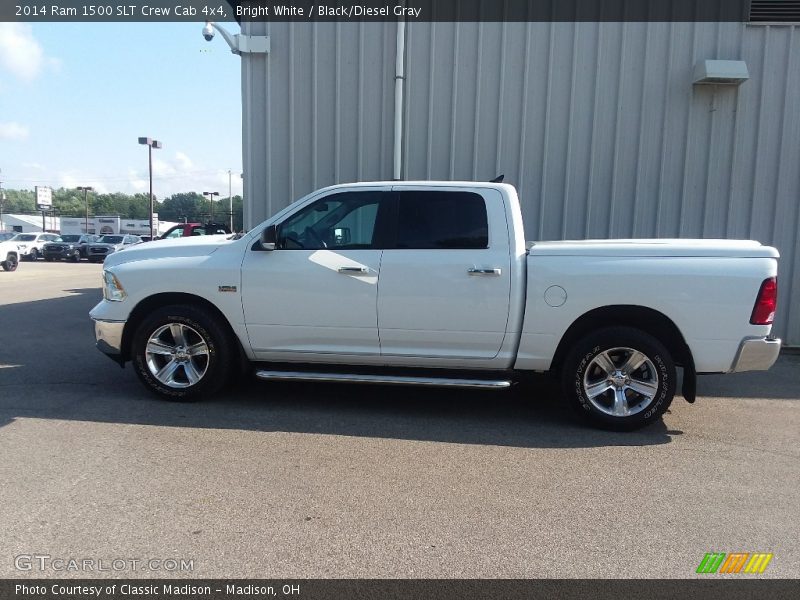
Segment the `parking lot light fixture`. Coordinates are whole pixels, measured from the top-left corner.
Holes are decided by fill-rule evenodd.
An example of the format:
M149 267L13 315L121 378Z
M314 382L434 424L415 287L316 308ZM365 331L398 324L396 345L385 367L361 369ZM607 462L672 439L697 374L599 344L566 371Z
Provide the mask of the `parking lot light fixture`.
M89 212L88 197L87 195L88 191L93 191L93 187L89 186L78 186L76 189L80 191L83 191L85 207L85 233L89 235Z
M151 239L154 239L154 221L153 217L154 211L153 183L152 172L152 149L158 149L162 148L162 144L160 141L147 137L139 137L138 140L139 144L148 146L149 174L149 212L150 234Z
M210 198L210 222L214 223L213 222L214 220L213 211L213 204L214 196L220 196L219 192L210 192L204 191L202 195L207 196Z

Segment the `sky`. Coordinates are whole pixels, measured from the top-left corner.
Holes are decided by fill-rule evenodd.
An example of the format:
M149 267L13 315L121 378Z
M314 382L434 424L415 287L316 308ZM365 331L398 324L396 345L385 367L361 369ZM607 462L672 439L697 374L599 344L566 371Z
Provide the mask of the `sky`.
M99 192L148 192L147 146L138 145L138 137L150 137L163 142L162 150L153 150L153 191L158 199L182 191L218 191L223 198L228 195L228 169L232 170L233 195L242 193L240 57L233 55L219 34L209 44L201 35L203 22L193 23L0 23L0 180L5 189L31 189L38 184L59 187L93 186ZM237 23L224 25L232 33L240 33Z

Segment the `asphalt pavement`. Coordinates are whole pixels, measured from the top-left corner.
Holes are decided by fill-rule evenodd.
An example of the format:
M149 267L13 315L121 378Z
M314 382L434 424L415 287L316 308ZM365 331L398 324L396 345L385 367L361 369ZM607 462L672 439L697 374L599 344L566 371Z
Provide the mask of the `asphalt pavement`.
M677 398L662 422L633 433L600 432L573 422L552 382L542 376L506 392L402 389L394 387L240 381L235 389L197 404L177 404L158 400L140 385L130 367L122 369L96 350L88 311L100 298L100 264L22 263L16 272L0 275L0 577L214 577L341 578L692 577L706 552L766 552L774 555L761 577L800 577L800 355L786 354L770 372L700 378L696 405ZM95 570L66 570L70 558Z

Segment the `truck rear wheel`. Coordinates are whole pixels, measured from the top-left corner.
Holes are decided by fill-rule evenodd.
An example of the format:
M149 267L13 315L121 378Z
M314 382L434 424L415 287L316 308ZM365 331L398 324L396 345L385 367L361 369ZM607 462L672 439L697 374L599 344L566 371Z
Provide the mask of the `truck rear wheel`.
M676 370L674 362L667 349L654 337L638 329L627 327L609 327L595 331L579 341L563 363L562 384L569 403L576 413L594 425L616 430L631 430L645 426L659 419L668 408L676 392Z
M167 399L177 401L190 401L216 392L227 382L233 363L234 352L229 334L213 315L203 308L185 305L163 307L155 311L139 326L134 336L132 354L134 368L140 380L153 392Z

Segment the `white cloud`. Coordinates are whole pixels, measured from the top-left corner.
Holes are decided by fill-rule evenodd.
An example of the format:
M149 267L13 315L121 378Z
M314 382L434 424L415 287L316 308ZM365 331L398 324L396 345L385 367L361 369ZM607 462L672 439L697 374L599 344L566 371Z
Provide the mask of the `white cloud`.
M19 141L27 139L29 135L29 128L16 122L0 122L0 140L14 140Z
M44 66L55 68L60 68L60 59L46 57L43 49L35 38L29 25L21 23L0 23L0 66L9 71L24 81L31 81L37 77Z
M187 171L193 168L193 163L187 155L182 152L177 152L175 156L176 161L180 169L184 171Z
M171 157L159 157L154 151L153 158L153 190L156 197L162 199L175 193L186 192L218 191L221 198L226 198L228 191L228 174L226 169L204 169L196 164L186 153L178 151ZM129 177L128 182L129 189L139 192L147 192L149 188L148 172L130 168L128 172ZM231 183L233 195L242 195L242 181L237 170L232 173Z
M101 194L108 193L109 190L107 186L104 182L81 176L81 175L71 171L65 171L58 174L58 186L69 189L74 189L80 186L88 186L92 187L95 193L99 193Z

